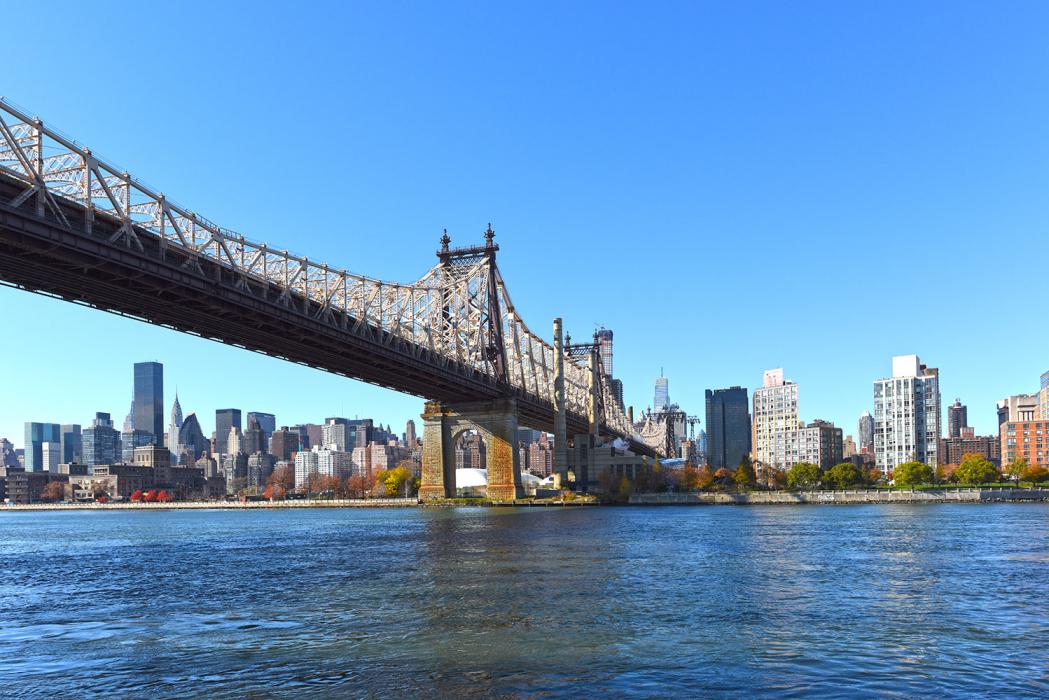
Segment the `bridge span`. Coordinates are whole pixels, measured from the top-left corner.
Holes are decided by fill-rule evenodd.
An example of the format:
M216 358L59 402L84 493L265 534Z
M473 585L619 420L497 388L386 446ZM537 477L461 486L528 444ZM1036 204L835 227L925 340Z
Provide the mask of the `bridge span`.
M392 283L358 275L249 240L177 204L0 98L0 282L288 360L427 399L424 415L424 497L454 493L454 457L448 462L458 430L476 426L489 442L489 491L499 499L520 496L520 467L515 446L517 425L554 432L563 446L575 434L623 438L637 451L654 455L654 449L641 440L614 397L594 353L582 358L564 350L559 336L550 344L530 329L516 311L495 261L499 248L490 225L482 245L454 249L446 231L440 242L436 264L413 283Z

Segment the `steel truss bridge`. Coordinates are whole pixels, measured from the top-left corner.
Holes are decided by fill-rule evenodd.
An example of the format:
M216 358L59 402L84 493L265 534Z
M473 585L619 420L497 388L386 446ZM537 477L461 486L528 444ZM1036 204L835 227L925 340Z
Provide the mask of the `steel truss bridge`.
M496 262L497 245L490 225L483 245L451 249L446 231L434 266L413 283L392 283L352 273L247 239L176 203L0 98L0 282L288 360L434 401L461 402L503 398L516 398L520 424L551 431L555 423L555 348L530 329L515 308ZM565 417L569 434L593 432L595 419L602 435L630 440L632 448L647 455L661 450L659 435L638 436L610 391L608 377L588 367L595 359L564 355Z

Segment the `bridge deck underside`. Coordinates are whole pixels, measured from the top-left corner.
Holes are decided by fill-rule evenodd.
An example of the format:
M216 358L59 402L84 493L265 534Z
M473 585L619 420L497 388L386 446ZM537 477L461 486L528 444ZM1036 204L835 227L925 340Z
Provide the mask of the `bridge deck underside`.
M49 218L36 216L32 197L17 209L0 203L0 280L8 284L107 310L436 401L447 402L472 401L509 396L518 398L521 425L547 430L553 430L553 406L532 396L500 384L480 371L448 361L430 351L365 323L364 332L350 331L357 319L337 317L336 322L321 317L319 306L302 298L282 301L279 287L256 280L245 287L239 274L192 252L168 245L162 253L158 236L139 230L144 252L108 240L120 225L96 215L91 235L83 232L84 210L74 205L63 206L73 231ZM0 202L11 202L26 185L0 173ZM570 432L587 432L586 417L568 414L568 428ZM202 273L183 264L191 257L200 265Z

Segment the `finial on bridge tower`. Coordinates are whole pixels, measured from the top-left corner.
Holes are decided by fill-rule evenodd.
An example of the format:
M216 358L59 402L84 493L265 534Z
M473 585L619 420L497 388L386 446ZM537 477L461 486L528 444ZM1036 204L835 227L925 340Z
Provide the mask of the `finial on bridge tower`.
M440 240L442 252L447 252L449 249L449 245L451 241L446 228L443 229L443 234Z
M490 222L489 222L486 230L484 235L487 245L490 246L492 245L495 234Z

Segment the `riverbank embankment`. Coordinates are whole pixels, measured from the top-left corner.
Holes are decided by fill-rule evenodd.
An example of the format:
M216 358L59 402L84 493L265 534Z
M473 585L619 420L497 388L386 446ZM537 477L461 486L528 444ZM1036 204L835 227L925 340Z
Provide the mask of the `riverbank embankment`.
M924 504L949 503L1038 502L1049 501L1049 489L995 488L955 488L947 489L902 490L868 489L833 491L790 492L786 491L731 493L667 493L633 494L628 502L632 505L788 505L811 504L838 505L882 503L920 503Z
M0 513L7 511L35 510L213 510L217 509L232 510L307 508L399 507L413 507L418 505L417 498L338 499L301 499L270 501L193 501L158 503L134 502L98 503L43 503L4 505L0 507Z

